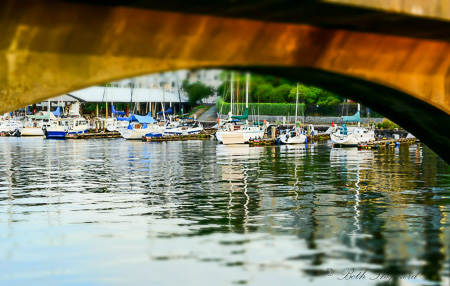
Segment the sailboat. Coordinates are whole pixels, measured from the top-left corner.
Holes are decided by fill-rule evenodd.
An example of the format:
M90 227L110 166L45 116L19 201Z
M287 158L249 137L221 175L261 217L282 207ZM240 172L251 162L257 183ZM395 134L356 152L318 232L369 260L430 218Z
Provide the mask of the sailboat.
M156 133L163 134L165 130L165 126L161 126L157 125L155 120L149 115L145 116L131 115L128 119L130 122L127 128L122 128L118 130L123 138L130 140L140 140L144 135L152 133Z
M297 84L296 102L295 119L295 124L294 128L283 134L279 136L281 143L286 144L303 144L307 143L307 138L302 129L298 126L297 125L297 117L298 103L298 99L299 91L298 93L299 85Z
M264 130L259 126L253 126L249 125L248 120L248 91L250 76L247 72L246 79L246 108L242 116L232 116L232 108L233 104L232 100L233 94L233 88L234 72L231 75L231 110L226 124L223 125L221 129L216 132L216 137L219 142L225 144L241 144L248 143L251 139L264 138ZM245 120L244 124L241 123Z
M44 134L43 128L51 128L57 126L56 116L59 116L60 112L60 109L59 105L55 112L50 112L50 101L48 101L48 105L47 112L42 115L25 115L29 119L25 122L24 127L21 131L21 136L43 136Z
M332 141L335 146L348 147L355 147L361 144L367 143L375 141L375 135L374 128L361 127L360 122L360 104L358 104L358 110L356 114L352 116L344 116L342 120L348 122L355 121L359 122L357 127L347 127L346 123L340 127L336 126L332 126L332 130L330 136Z

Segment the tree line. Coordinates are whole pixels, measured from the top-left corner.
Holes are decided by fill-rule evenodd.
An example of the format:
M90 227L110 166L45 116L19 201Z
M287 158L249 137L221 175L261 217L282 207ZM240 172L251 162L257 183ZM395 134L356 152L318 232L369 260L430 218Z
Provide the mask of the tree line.
M256 103L296 103L297 83L289 80L273 76L257 75L252 74L249 86L249 102ZM189 103L192 107L203 99L213 95L217 92L219 96L223 98L225 102L230 102L231 97L230 86L231 84L229 71L225 71L220 75L223 81L221 85L216 89L201 82L197 82L191 83L187 80L183 81L182 88L187 94L189 99ZM298 90L299 94L299 103L311 105L328 106L337 105L345 100L343 98L331 92L315 87L303 84L299 84ZM245 73L235 73L235 79L233 83L233 102L245 102L246 78Z

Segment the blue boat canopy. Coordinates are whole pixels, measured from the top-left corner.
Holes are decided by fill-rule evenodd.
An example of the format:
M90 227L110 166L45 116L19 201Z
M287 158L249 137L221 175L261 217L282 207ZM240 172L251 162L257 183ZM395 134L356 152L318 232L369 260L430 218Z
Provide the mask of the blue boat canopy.
M121 116L124 116L125 114L125 112L123 111L116 111L113 105L111 106L112 112L112 113L117 114Z
M164 111L165 116L166 115L173 115L173 111L172 107L169 107L168 109ZM158 115L162 115L163 113L161 110L159 113L158 111Z
M356 111L358 112L355 115L351 116L343 116L342 120L344 121L348 121L352 122L353 121L360 122L360 111Z
M156 123L156 121L150 116L131 115L131 116L127 118L128 121L132 121L132 122L136 121L140 123Z
M150 116L149 115L145 116L136 115L132 115L129 117L116 117L116 119L120 121L124 121L137 122L146 124L151 123L156 123L156 121Z
M60 106L58 106L56 110L53 112L52 112L54 116L60 116L61 112Z

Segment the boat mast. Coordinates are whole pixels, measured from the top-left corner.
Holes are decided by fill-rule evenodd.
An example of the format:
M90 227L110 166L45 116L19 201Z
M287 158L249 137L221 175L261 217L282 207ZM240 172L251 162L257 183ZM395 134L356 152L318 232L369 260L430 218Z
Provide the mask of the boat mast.
M299 84L297 83L296 99L296 103L295 114L294 126L296 126L297 122L298 110L298 102L299 88Z
M169 92L170 94L169 99L170 107L172 107L172 97L171 99L172 93L172 89L173 77L173 73L170 73L170 83Z
M248 95L249 85L250 75L247 71L246 76L246 109L248 109Z
M236 99L237 104L236 111L236 115L239 115L239 75L238 75L236 83L237 101Z
M105 99L106 105L105 109L106 107L105 114L105 118L108 119L108 103L107 99L108 95L107 90L107 85L105 88Z
M360 112L360 105L358 102L358 112ZM360 121L358 121L358 127L360 127Z
M234 76L234 72L231 72L231 82L230 87L231 85L230 96L230 102L231 106L229 115L230 115L229 119L231 120L231 117L233 113L233 86Z
M164 110L165 108L163 104L164 100L165 93L164 92L164 87L163 85L162 92L163 97L161 99L161 105L162 109L163 119L165 122L165 110ZM158 76L158 88L160 92L161 90L161 78L159 74Z
M178 73L175 73L176 80L177 86L178 95L179 99L179 103L180 113L182 117L182 111L181 113L182 109L181 96L179 84L178 79ZM175 115L175 112L174 113Z

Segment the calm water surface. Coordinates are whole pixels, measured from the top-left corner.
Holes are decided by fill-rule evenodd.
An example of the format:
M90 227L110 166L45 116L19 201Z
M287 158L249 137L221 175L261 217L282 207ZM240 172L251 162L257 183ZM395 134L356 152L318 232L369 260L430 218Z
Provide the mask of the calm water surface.
M310 146L255 147L218 145L212 141L149 143L118 140L55 141L38 138L0 138L0 285L291 285L310 283L318 285L381 285L389 280L375 277L382 272L418 274L414 279L394 279L389 283L400 285L448 285L450 236L450 167L425 146L410 145L383 151L379 150L333 149L329 143L321 143ZM354 274L366 271L362 279L343 279L346 269L354 269Z

